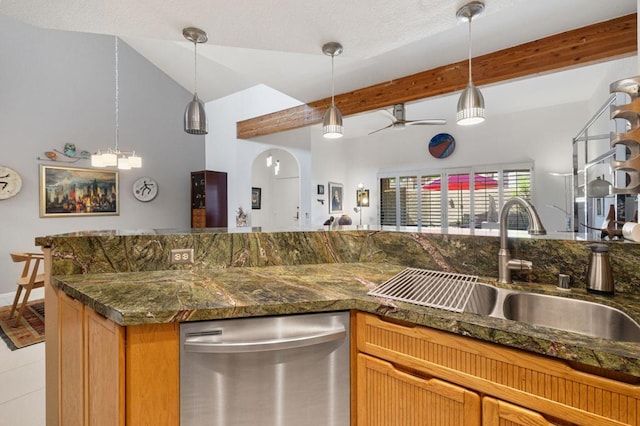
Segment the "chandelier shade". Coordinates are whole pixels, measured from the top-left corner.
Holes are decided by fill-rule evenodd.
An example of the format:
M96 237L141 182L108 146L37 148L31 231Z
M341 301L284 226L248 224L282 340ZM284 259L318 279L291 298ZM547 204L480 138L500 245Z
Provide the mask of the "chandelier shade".
M118 37L115 37L115 144L114 149L110 147L103 151L99 150L94 154L91 155L91 167L117 167L122 170L127 170L133 168L142 168L142 158L135 155L135 151L128 152L119 150L119 60L119 54Z

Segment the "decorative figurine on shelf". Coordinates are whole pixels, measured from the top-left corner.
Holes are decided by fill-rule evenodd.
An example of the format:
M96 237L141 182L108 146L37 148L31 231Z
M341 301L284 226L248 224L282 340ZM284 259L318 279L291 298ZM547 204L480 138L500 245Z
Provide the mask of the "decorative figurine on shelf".
M76 148L75 144L71 143L65 143L63 153L68 157L75 157L76 152Z
M89 151L83 150L77 155L76 145L72 143L65 143L62 151L55 149L52 151L45 151L45 158L41 157L36 157L40 161L47 161L67 163L75 163L80 160L91 159L91 154Z
M237 212L236 219L236 226L239 227L247 227L248 225L248 214L244 211L242 207L240 206Z
M613 204L611 204L608 212L607 216L603 222L601 228L592 227L585 224L581 222L581 225L588 229L599 230L601 231L601 239L609 238L609 240L618 239L623 239L622 228L618 228L618 224L625 224L622 222L615 220L615 209Z

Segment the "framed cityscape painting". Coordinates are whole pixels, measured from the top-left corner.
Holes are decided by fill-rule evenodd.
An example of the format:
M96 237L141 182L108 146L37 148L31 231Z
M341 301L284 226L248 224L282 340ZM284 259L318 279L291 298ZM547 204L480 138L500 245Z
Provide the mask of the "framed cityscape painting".
M119 206L118 189L119 175L117 170L104 170L40 165L40 217L94 216L99 215L119 215Z

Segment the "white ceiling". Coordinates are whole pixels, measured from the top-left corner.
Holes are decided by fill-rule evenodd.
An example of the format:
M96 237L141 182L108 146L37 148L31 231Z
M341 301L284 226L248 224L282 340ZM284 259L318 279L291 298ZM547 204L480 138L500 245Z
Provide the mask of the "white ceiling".
M117 35L188 90L193 91L193 44L183 39L182 28L195 25L208 33L210 42L198 46L198 95L207 102L260 83L265 84L303 102L315 100L330 96L330 59L322 54L321 47L326 41L338 41L344 45L344 53L336 59L336 94L349 91L465 59L467 54L467 24L456 20L455 12L466 0L237 0L0 0L0 12L36 26L55 29ZM473 24L473 55L480 55L560 32L636 12L636 0L485 0L486 10Z

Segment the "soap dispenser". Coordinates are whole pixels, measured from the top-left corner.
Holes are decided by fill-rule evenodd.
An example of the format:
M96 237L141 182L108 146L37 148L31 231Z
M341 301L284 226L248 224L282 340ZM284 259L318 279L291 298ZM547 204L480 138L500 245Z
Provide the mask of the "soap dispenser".
M608 246L604 244L591 244L587 246L592 251L587 273L586 282L586 287L588 292L597 294L610 295L614 295L614 284L609 255L608 250Z

